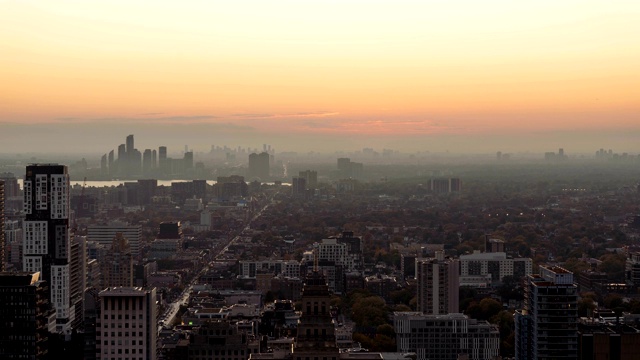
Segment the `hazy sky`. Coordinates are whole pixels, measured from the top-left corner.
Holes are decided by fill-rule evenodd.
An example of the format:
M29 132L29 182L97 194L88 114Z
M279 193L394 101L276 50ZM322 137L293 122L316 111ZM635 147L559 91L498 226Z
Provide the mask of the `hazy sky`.
M0 153L34 149L81 150L88 146L108 152L132 132L149 147L165 144L206 149L212 144L260 147L267 142L283 150L342 146L343 150L364 145L411 150L490 151L553 150L561 145L568 151L594 151L601 147L637 152L640 141L640 1L452 1L328 1L240 1L0 1Z

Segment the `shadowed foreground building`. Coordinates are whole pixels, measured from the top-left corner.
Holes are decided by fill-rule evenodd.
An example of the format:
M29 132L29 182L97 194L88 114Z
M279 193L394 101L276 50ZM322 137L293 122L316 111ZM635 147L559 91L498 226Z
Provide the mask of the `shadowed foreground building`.
M25 272L13 273L1 272L0 277L0 325L0 359L46 359L48 354L48 341L49 323L55 330L55 320L53 316L53 312L49 309L48 290L46 282L41 280L39 272L31 273Z
M497 327L486 322L468 318L464 314L427 315L417 312L395 312L394 317L394 329L396 333L396 344L398 352L415 352L418 360L434 359L445 360L455 360L460 355L466 355L469 360L495 359L499 355L500 347L500 335Z
M101 311L96 324L96 359L147 360L156 360L157 329L156 318L156 288L149 290L133 287L118 287L116 288L108 288L99 293Z

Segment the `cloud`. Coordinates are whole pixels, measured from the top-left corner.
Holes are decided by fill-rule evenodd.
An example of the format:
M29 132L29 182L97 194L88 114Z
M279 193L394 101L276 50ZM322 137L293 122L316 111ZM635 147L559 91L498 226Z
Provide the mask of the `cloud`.
M56 118L53 120L57 123L102 123L106 122L113 123L160 123L197 123L209 120L218 119L219 117L211 115L206 115L184 116L176 115L178 116L150 117L129 117L125 116L121 117L117 116L112 117L94 118L85 118L63 117ZM148 113L148 115L157 114L163 114L161 113Z
M284 118L282 119L291 118L321 118L335 116L341 114L338 112L328 112L324 111L322 112L309 112L286 114L279 114L257 113L240 113L230 115L237 118L260 119L275 119Z

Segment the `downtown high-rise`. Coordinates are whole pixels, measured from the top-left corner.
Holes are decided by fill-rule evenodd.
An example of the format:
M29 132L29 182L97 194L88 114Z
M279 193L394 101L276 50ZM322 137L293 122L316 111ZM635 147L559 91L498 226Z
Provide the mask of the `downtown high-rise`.
M25 214L24 227L23 258L23 270L30 273L39 272L43 274L41 278L49 284L49 294L50 302L56 313L56 331L67 333L71 331L71 325L74 320L75 310L72 302L70 264L70 237L69 216L70 208L69 193L70 186L67 166L55 164L35 164L27 166L24 181L24 210Z
M526 360L577 359L578 355L577 312L577 287L573 281L573 273L561 267L541 265L539 275L528 275L526 288L524 309L515 312L515 360Z

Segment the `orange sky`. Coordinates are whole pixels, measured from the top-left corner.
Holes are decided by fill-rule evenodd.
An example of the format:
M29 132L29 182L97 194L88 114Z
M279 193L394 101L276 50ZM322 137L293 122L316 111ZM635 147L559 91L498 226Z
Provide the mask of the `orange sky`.
M152 124L233 124L267 134L329 134L344 133L398 136L402 135L523 133L573 130L640 130L640 1L541 1L537 2L483 1L272 1L91 1L10 1L0 3L0 128L7 123L94 123L124 119L123 123Z

